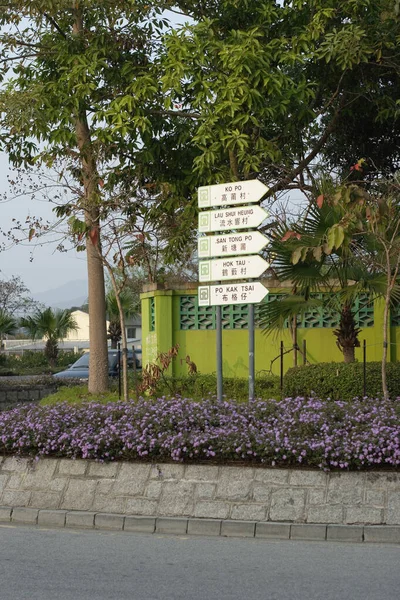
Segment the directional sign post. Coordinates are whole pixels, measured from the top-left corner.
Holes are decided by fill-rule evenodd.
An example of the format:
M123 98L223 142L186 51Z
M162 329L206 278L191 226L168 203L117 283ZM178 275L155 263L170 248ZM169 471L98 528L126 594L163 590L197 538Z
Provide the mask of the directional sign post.
M198 288L199 300L198 299L199 306L220 306L232 304L252 304L261 302L265 296L269 293L267 288L260 282L253 282L251 283L241 283L201 286Z
M234 182L209 186L205 186L198 188L198 207L203 208L223 206L230 206L249 203L257 203L270 189L257 179L251 180Z
M258 231L252 231L235 234L233 233L198 238L198 254L199 258L206 258L222 256L233 256L257 253L269 242L268 238Z
M257 278L269 267L269 263L258 254L249 256L224 258L213 260L203 260L199 262L199 282L236 280L235 279Z
M200 286L198 290L199 306L216 306L217 376L217 398L222 401L223 391L222 350L222 305L247 303L249 307L249 400L254 398L255 365L254 360L254 304L259 302L268 294L268 290L258 281L252 281L264 272L270 265L257 253L268 244L268 238L255 230L269 214L257 204L270 189L258 180L248 180L200 187L198 191L198 205L199 209L220 208L216 210L201 211L199 215L199 232L206 233L218 232L218 235L201 237L198 241L198 255L200 260L199 265L199 282L214 282L214 285ZM235 282L224 285L221 281L247 280L247 282ZM214 257L224 257L216 260L208 260Z
M253 206L242 206L235 208L222 208L219 210L201 212L199 215L199 232L218 232L252 228L257 228L270 214L258 205Z

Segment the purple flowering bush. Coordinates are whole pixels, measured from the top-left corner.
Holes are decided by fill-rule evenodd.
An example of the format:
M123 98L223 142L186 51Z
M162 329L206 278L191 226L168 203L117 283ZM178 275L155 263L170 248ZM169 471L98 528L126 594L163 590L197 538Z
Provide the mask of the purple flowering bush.
M325 401L315 398L288 398L283 400L255 401L246 404L229 401L217 402L213 397L198 403L180 398L162 398L155 401L142 399L138 402L101 404L89 403L77 406L62 404L55 406L22 406L0 414L0 449L1 453L35 457L49 456L103 460L154 460L232 462L262 463L268 466L305 466L323 469L358 469L376 467L397 468L400 463L400 399L392 402L373 399L355 399L350 402L340 401Z

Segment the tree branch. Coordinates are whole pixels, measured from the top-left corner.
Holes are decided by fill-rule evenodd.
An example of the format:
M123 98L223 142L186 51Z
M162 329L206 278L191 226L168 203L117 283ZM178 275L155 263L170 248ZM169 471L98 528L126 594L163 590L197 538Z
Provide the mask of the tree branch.
M59 26L55 20L47 13L43 13L44 17L48 20L50 24L52 24L57 31L65 38L63 39L68 39L66 34L65 33Z
M270 188L268 194L270 196L276 192L286 188L288 184L290 184L310 163L319 153L335 129L340 114L341 106L335 113L332 119L326 128L324 133L314 146L313 150L302 160L300 162L296 168L292 170L289 174Z

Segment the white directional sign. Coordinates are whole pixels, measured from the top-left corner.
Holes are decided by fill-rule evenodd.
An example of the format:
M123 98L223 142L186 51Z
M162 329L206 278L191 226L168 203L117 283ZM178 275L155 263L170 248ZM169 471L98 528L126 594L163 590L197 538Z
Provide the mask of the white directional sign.
M252 304L261 302L264 297L269 293L267 288L260 282L254 282L252 283L244 283L226 284L206 286L200 286L198 289L199 306L211 306L235 304Z
M254 180L240 181L230 183L205 186L198 188L198 207L203 208L236 205L250 203L256 203L266 194L269 188L260 181L254 178Z
M258 205L252 206L242 206L234 208L223 208L213 211L204 211L199 214L199 232L212 232L219 231L244 229L256 227L262 223L268 216L268 212Z
M269 267L269 263L263 259L260 255L249 255L251 256L235 257L201 261L199 263L199 282L219 281L252 278L257 278Z
M199 258L208 258L220 256L227 256L251 254L258 253L269 242L268 238L258 231L239 233L233 233L211 236L205 236L198 239L198 254Z

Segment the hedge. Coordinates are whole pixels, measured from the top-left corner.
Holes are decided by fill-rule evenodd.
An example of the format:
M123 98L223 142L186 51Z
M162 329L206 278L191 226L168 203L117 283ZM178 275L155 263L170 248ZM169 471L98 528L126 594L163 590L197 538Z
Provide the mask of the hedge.
M360 397L364 396L363 383L363 363L353 362L355 363L325 363L289 368L284 378L284 387L283 392L286 397L304 396L308 397L314 394L321 398L330 398L336 400L349 400L355 397ZM370 397L378 397L382 395L381 362L369 362L366 366L366 394ZM400 363L387 363L388 390L391 398L400 397Z
M166 377L161 379L155 391L154 395L159 397L166 396L177 396L196 399L200 399L217 393L217 384L216 375L212 374L197 374L192 376L174 377ZM249 392L249 385L248 378L224 378L223 383L223 393L228 399L232 399L240 401L248 400ZM281 394L280 387L280 380L278 376L263 377L255 379L255 396L262 399L280 398Z
M71 351L60 350L57 359L55 368L50 367L48 360L43 351L38 351L26 350L21 354L0 354L0 376L25 375L29 375L55 372L64 368L76 361L82 355L82 351L78 354Z

